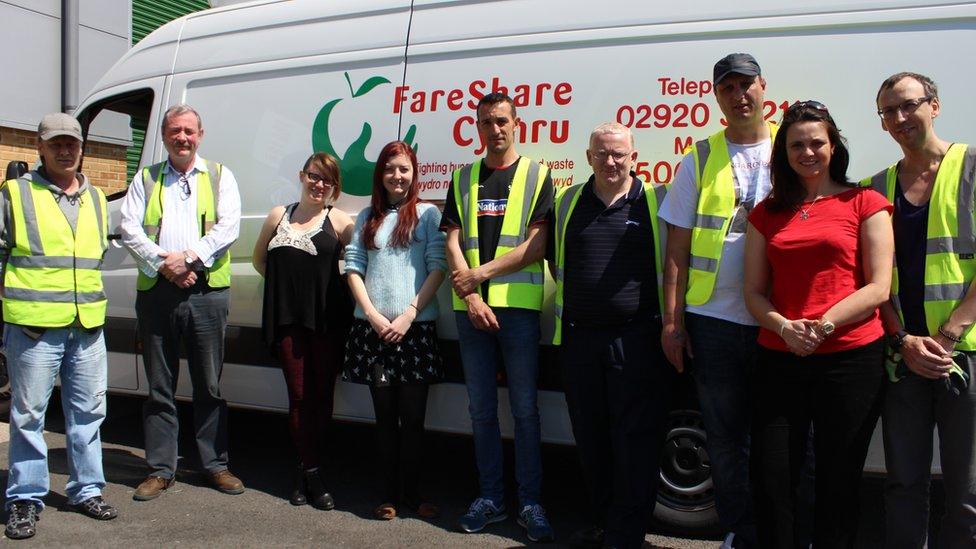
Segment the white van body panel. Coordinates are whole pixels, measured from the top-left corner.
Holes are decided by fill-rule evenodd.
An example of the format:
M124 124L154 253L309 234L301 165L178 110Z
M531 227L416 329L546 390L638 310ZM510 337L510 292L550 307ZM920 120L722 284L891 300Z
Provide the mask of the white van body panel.
M201 112L206 133L200 154L229 165L240 183L243 207L241 237L231 250L234 260L229 342L237 331L260 327L262 286L248 259L262 220L271 207L298 199L297 172L315 145L327 141L341 157L356 147L363 159L374 159L385 142L410 135L418 149L424 199L444 200L451 169L481 155L468 101L477 100L471 91L489 92L495 78L511 92L524 85L520 153L551 165L553 178L560 185L583 182L590 176L584 153L591 127L614 119L632 126L640 156L639 175L656 183L669 183L687 141L703 138L722 128L713 95L701 87L710 84L712 63L730 51L749 51L760 61L767 81L768 113L775 121L794 100L817 99L827 104L852 148L851 177L868 176L901 157L897 145L881 130L873 102L877 87L886 76L902 70L918 70L939 82L944 114L937 123L941 136L971 142L976 106L970 99L974 76L955 61L976 47L976 3L899 0L860 2L834 0L790 6L776 0L752 0L734 5L714 0L686 3L618 2L612 10L594 10L593 2L522 0L475 2L414 0L375 2L296 0L238 5L197 13L166 24L134 47L101 80L79 111L121 92L149 87L155 95L142 160L143 166L166 157L159 135L161 111L175 103L188 102ZM277 367L229 361L225 367L221 389L232 405L281 411L288 407L284 383ZM134 319L135 265L124 250L114 245L106 258L105 276L111 318ZM447 382L431 389L427 427L452 432L471 432L464 386ZM561 392L539 392L544 440L569 444L573 439ZM113 350L110 354L110 385L114 391L146 393L141 356ZM336 400L336 417L369 422L373 412L366 388L340 382ZM338 206L353 215L368 204L369 175L346 180ZM439 294L441 335L456 338L447 284ZM506 390L500 390L501 422L506 437L512 433ZM189 378L184 370L178 393L190 397ZM118 199L111 206L113 228L119 224ZM544 314L544 341L551 332L551 313Z

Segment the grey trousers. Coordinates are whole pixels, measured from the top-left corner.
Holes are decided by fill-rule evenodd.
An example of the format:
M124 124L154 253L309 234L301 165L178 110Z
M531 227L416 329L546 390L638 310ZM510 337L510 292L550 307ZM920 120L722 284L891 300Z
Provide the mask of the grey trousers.
M178 423L175 395L179 373L180 344L185 345L193 392L193 415L196 441L202 468L211 474L227 469L227 406L220 394L219 383L223 362L223 346L229 302L229 289L210 289L202 277L191 289L181 289L161 278L150 290L137 292L136 309L147 377L149 384L149 396L143 407L143 416L147 462L150 474L171 479L175 474L178 456Z
M888 474L885 492L887 548L916 548L925 546L929 519L929 491L934 427L939 428L941 463L945 487L946 513L941 525L938 548L976 548L976 406L976 382L969 382L968 390L957 396L947 389L944 381L931 381L912 373L897 382L888 384L883 417L884 447ZM955 360L968 369L971 381L976 371L976 352L965 352Z

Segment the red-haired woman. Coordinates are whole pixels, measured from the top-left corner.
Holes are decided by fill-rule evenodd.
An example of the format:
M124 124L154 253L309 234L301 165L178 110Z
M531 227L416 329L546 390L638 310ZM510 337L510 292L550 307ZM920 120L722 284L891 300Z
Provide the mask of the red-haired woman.
M276 353L282 366L289 396L289 429L301 461L296 473L294 488L289 501L294 505L310 504L324 510L333 509L334 501L319 473L320 461L325 452L325 433L332 416L335 381L342 365L345 342L351 320L352 304L347 287L338 269L338 260L344 247L351 239L353 222L350 216L332 205L341 193L340 168L335 158L325 153L317 153L309 157L299 175L301 190L299 202L290 205L274 207L267 216L254 248L252 262L257 271L265 277L262 326L264 338Z
M443 280L446 267L443 233L439 231L440 213L435 206L419 202L417 156L407 143L395 140L381 150L374 173L371 205L359 214L345 257L348 282L357 305L346 351L345 379L369 385L376 417L378 445L385 491L383 503L375 509L376 517L385 521L396 517L399 506L427 519L438 515L437 507L424 501L419 492L425 412L429 385L444 377L435 325L438 309L435 293Z

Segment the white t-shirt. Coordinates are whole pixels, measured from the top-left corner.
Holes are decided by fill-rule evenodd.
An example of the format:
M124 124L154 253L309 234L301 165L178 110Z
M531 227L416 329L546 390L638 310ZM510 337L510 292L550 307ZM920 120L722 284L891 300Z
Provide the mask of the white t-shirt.
M758 325L745 306L743 295L745 235L748 214L756 204L764 199L771 189L770 169L771 140L767 140L754 144L738 144L727 142L732 164L738 199L732 223L725 237L720 264L713 292L709 300L703 306L686 305L686 311L747 325ZM695 162L690 152L683 159L677 171L672 185L659 210L659 217L673 225L689 229L693 228L698 202L698 191L695 179Z

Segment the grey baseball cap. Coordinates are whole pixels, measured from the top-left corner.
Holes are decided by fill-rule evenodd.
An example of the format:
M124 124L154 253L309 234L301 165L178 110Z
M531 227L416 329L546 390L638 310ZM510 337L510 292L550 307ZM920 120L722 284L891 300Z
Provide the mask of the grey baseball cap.
M72 137L82 142L82 131L80 123L73 117L64 113L50 113L43 117L38 127L38 134L42 140L46 141L58 136L64 135Z
M729 74L734 73L750 76L761 76L761 71L760 66L752 55L744 53L732 53L721 59L714 65L713 72L713 84L717 84Z

